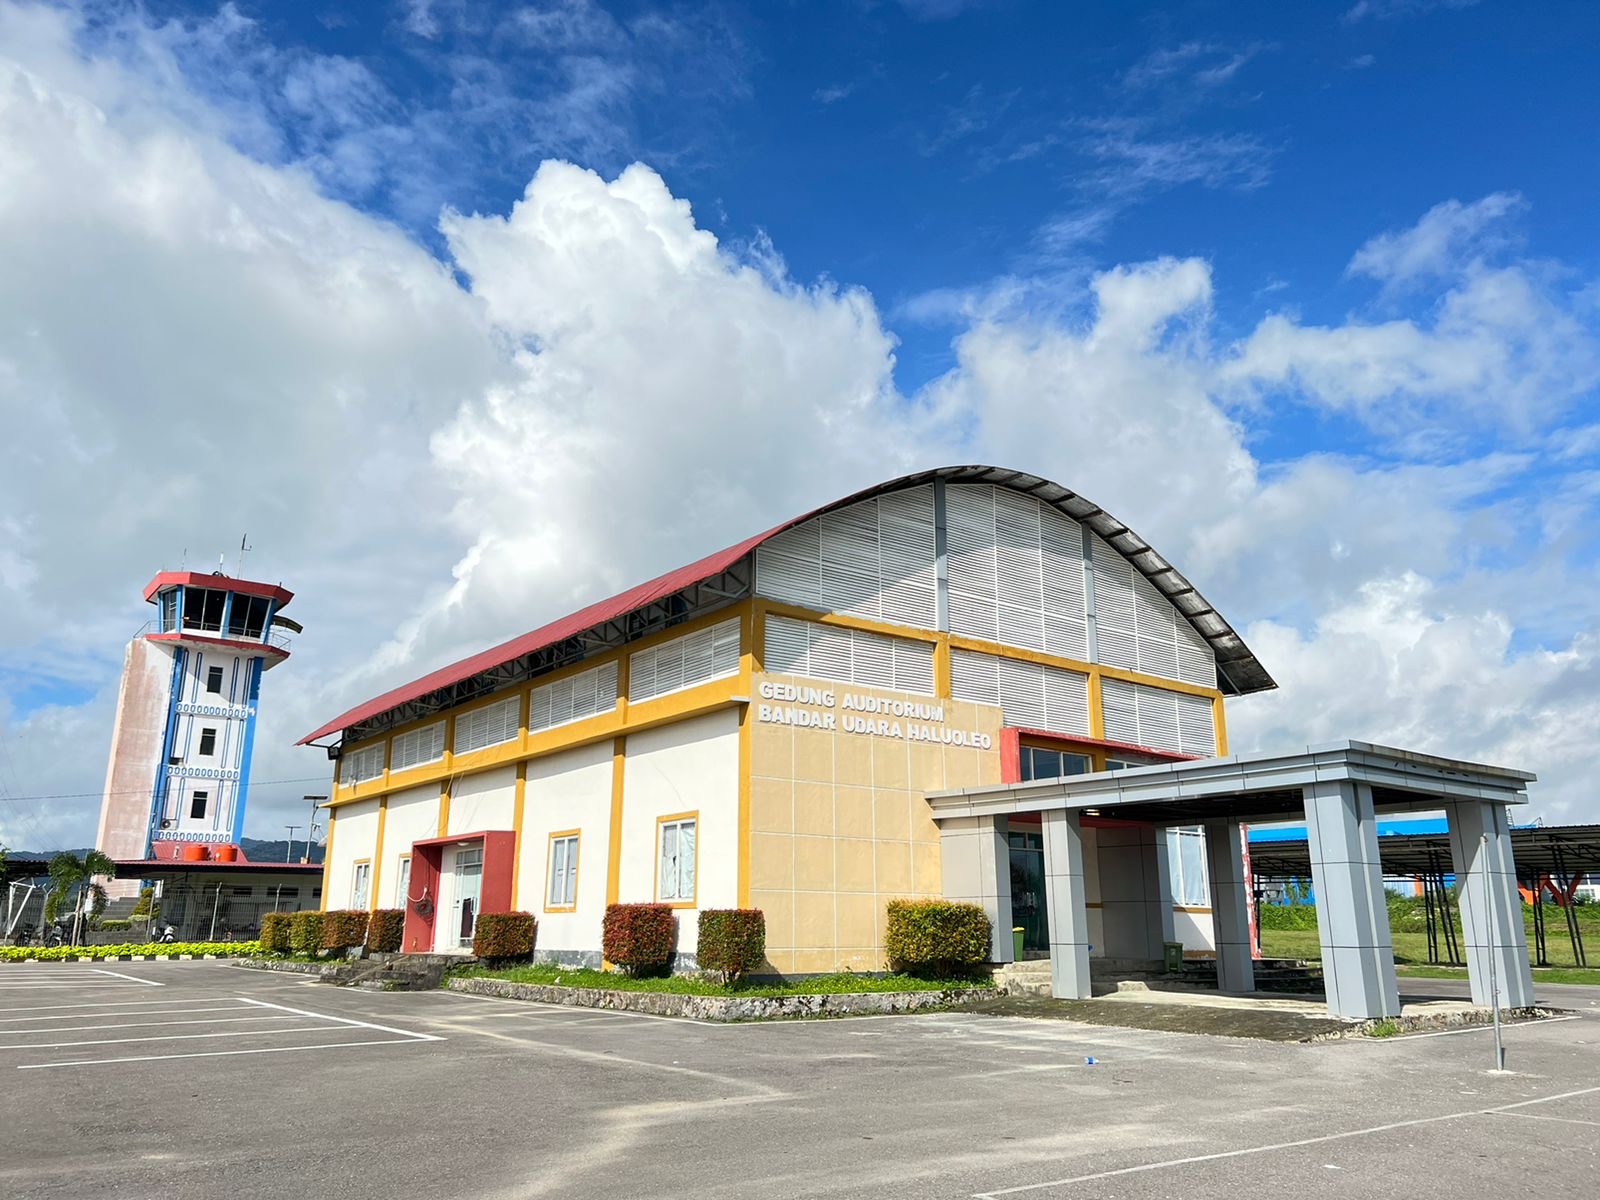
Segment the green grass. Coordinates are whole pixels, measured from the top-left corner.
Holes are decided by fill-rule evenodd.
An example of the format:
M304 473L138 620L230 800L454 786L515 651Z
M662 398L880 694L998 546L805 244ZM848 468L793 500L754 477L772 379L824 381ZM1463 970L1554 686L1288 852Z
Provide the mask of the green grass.
M1364 1036L1372 1038L1386 1038L1395 1036L1400 1033L1400 1026L1393 1020L1384 1019L1374 1022L1365 1029Z
M1551 968L1535 968L1536 978L1550 982L1600 983L1600 970L1577 968L1563 917L1550 918L1547 914L1546 947ZM1438 978L1465 978L1464 968L1439 967L1428 963L1427 933L1401 929L1397 924L1390 926L1395 960L1405 974ZM1262 928L1261 933L1262 952L1266 957L1320 960L1321 948L1315 926L1309 929ZM1586 948L1592 955L1600 951L1600 923L1591 924L1592 919L1585 910L1595 910L1597 906L1583 906L1578 909L1584 920L1581 930ZM1532 937L1529 933L1530 961L1533 957ZM1570 972L1573 978L1557 978ZM1447 972L1434 976L1433 971Z
M1533 967L1532 972L1535 982L1563 984L1594 985L1600 986L1600 968L1553 967L1549 968ZM1397 973L1402 976L1417 978L1446 979L1468 979L1467 968L1419 964L1397 966Z
M636 978L617 972L609 972L545 964L498 969L467 968L452 973L458 977L486 977L525 983L641 992L717 996L776 997L819 994L839 994L937 990L954 987L985 988L993 987L989 979L936 981L901 975L868 975L845 972L777 983L756 981L728 986L704 977L687 975Z

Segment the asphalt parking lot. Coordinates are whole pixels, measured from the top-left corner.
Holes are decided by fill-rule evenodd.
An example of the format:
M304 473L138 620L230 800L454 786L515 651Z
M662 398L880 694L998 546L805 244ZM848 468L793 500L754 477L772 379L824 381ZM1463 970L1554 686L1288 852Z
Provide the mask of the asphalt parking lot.
M10 1197L666 1197L1234 1197L1277 1191L1332 1197L1536 1192L1543 1198L1590 1194L1600 1168L1600 988L1541 988L1541 1000L1575 1010L1574 1018L1508 1029L1509 1074L1491 1074L1490 1034L1477 1032L1300 1046L956 1013L728 1027L452 995L360 992L212 963L10 964L0 968L0 1076L6 1112L0 1194Z

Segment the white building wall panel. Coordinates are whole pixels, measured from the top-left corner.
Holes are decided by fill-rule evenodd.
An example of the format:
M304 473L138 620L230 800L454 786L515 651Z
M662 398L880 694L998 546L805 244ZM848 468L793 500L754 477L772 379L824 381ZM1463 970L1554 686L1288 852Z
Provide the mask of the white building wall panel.
M450 836L499 830L513 829L516 767L509 765L457 778L452 785L447 832Z
M379 801L373 799L344 805L335 810L332 861L328 871L328 889L323 898L323 907L330 910L346 909L351 905L354 864L358 861L372 861L376 845Z
M623 831L619 885L622 902L646 902L656 899L659 861L658 817L685 812L697 812L696 906L679 910L678 949L692 953L696 946L698 909L736 907L738 898L738 713L731 708L628 736L623 778Z
M529 761L526 771L522 836L518 852L517 907L537 916L536 953L567 960L586 954L591 963L598 964L606 891L613 769L613 741L609 740ZM576 904L572 912L546 912L550 834L578 830Z

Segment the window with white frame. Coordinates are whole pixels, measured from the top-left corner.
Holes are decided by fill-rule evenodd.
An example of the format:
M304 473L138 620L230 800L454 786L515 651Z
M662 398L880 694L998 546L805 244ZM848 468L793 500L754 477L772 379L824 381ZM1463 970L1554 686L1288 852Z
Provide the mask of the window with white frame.
M354 910L362 910L368 907L371 877L371 865L368 861L354 864L350 907Z
M696 818L679 818L659 822L660 860L657 899L664 902L693 903L695 899L696 875Z
M1171 886L1174 904L1185 907L1209 907L1210 901L1206 862L1205 834L1201 827L1176 827L1167 829Z
M579 836L575 834L565 834L551 837L548 877L547 905L550 909L575 907Z
M355 752L345 754L340 761L340 782L346 786L381 776L384 769L385 744L380 742Z
M399 855L396 874L395 907L404 908L409 904L409 880L411 864L411 854Z

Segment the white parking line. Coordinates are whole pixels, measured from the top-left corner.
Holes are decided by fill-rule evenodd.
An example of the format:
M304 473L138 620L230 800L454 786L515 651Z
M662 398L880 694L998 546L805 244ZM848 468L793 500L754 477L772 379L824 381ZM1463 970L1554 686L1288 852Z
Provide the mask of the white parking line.
M438 1041L445 1040L442 1036L418 1033L354 1019L322 1013L317 1013L245 997L239 997L244 1003L318 1019L338 1022L342 1024L396 1034L418 1041Z
M167 986L163 983L152 980L144 979L118 972L100 968L94 968L96 973L130 981L148 986L159 987Z
M60 1004L7 1007L6 1013L37 1011L58 1011L74 1009L120 1007L135 1005L167 1004L182 1003L168 998L153 998L149 1000L139 1000L127 999L112 1001L90 1002L75 1004Z
M54 1026L43 1029L0 1029L0 1036L6 1035L53 1034L61 1032L94 1031L105 1029L118 1029L140 1027L160 1027L243 1022L279 1021L292 1019L289 1015L281 1016L242 1016L226 1018L204 1018L197 1020L173 1020L143 1021L83 1026ZM126 1015L157 1015L143 1013Z
M174 1035L145 1035L121 1038L81 1040L62 1042L7 1045L0 1045L0 1051L35 1050L40 1049L165 1041L196 1040L223 1037L237 1037L318 1030L325 1027L307 1025L283 1029L228 1031Z
M81 1012L70 1012L55 1016L16 1017L6 1013L1 1019L13 1024L24 1022L42 1022L120 1017L127 1016L154 1016L166 1013L183 1014L224 1011L248 1011L240 1004L230 1004L218 1006L138 1009L124 1011L87 1013ZM122 1008L120 1004L111 1007ZM160 1001L165 1004L171 1001Z
M1478 1116L1515 1114L1516 1110L1600 1092L1600 1086L1571 1091L1502 1105L1400 1121L1320 1136L1156 1162L1049 1181L1003 1188L974 1194L974 1200L993 1200L997 1197L1097 1181L1124 1176L1316 1145L1402 1129Z

